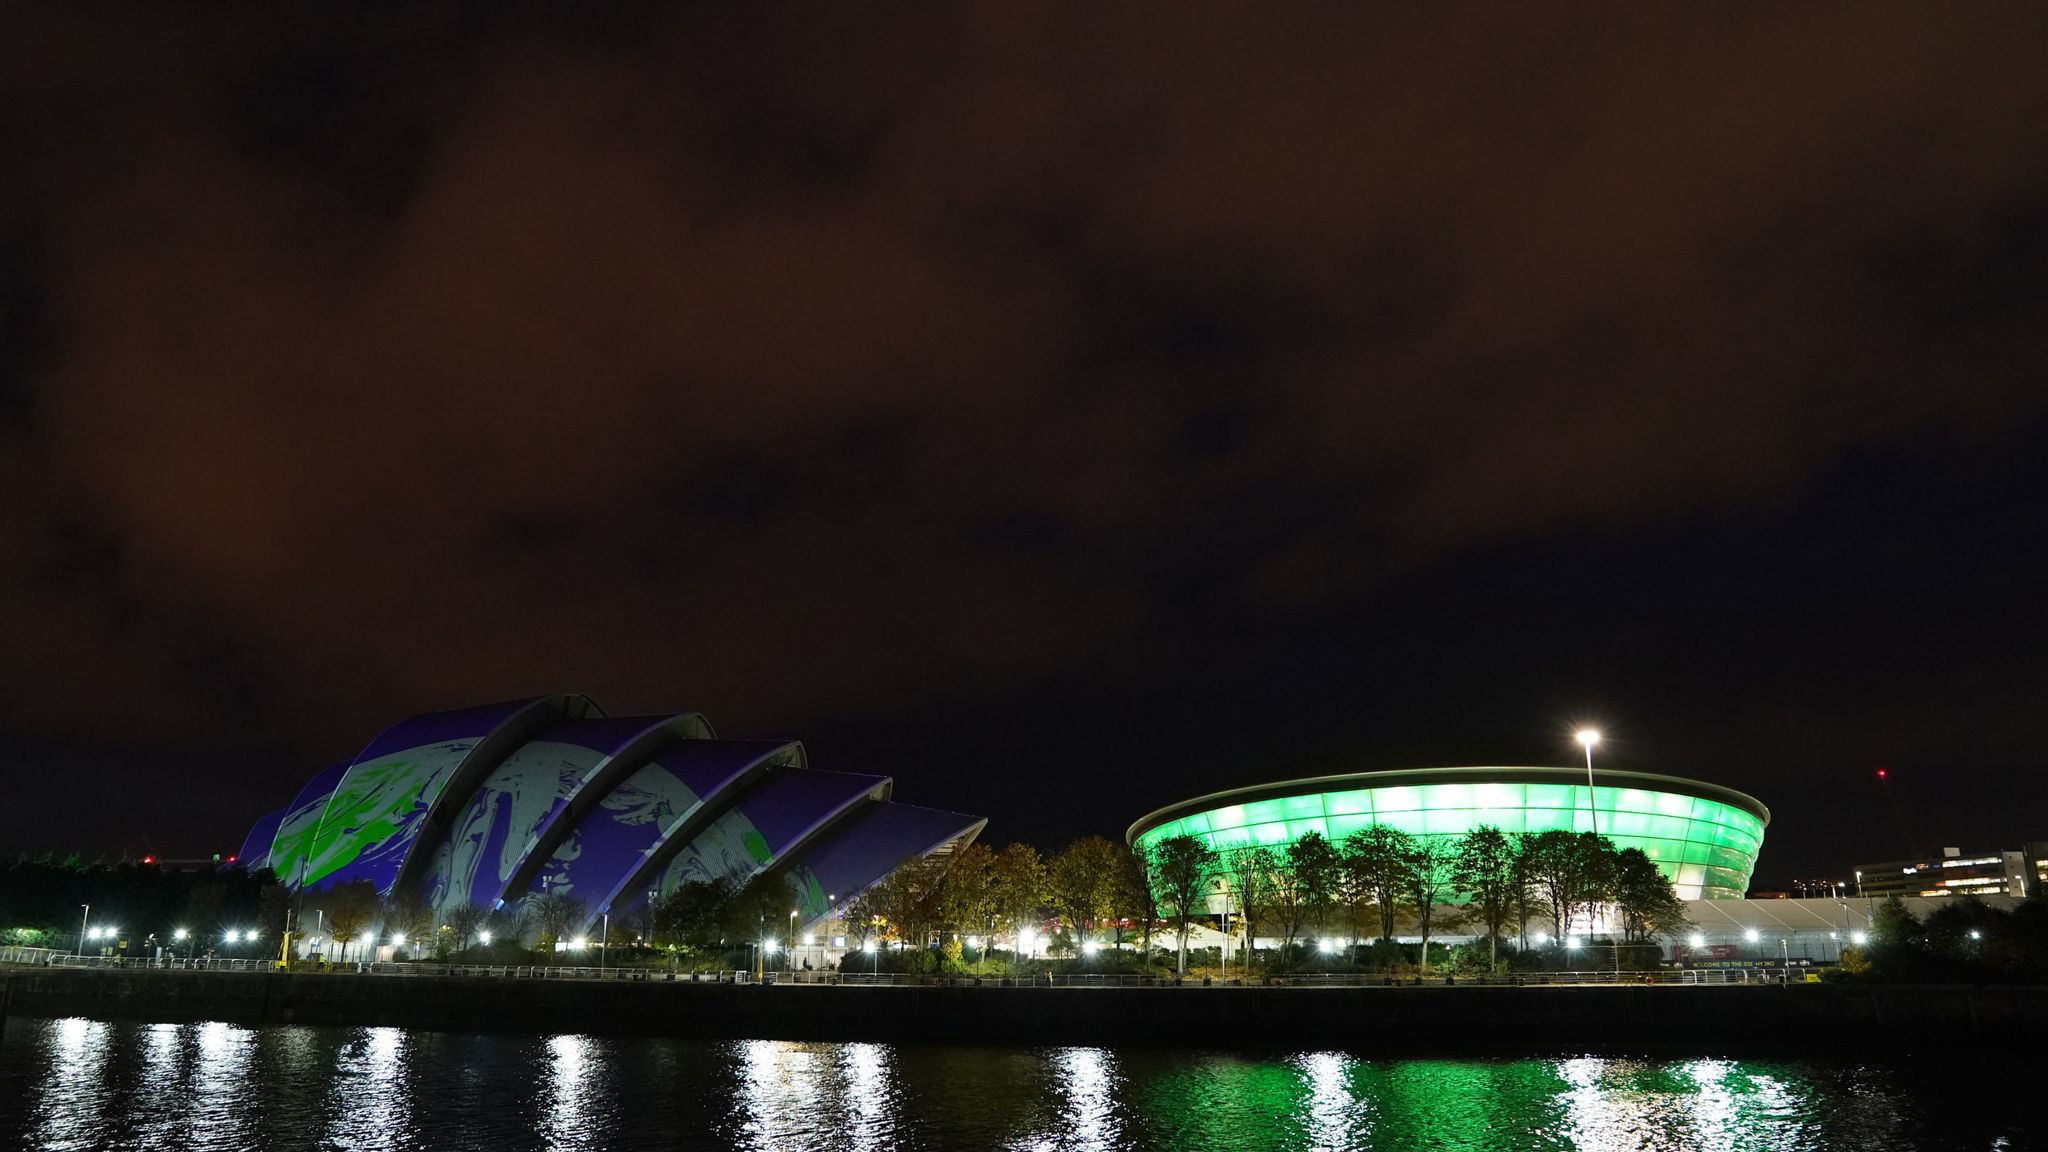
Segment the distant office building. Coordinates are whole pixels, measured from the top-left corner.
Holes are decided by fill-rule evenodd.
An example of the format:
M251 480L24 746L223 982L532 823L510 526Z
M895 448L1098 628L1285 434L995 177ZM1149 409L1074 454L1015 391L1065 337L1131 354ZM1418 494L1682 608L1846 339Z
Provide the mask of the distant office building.
M2030 842L2021 849L1966 853L1955 847L1943 847L1940 856L1860 865L1855 871L1856 893L1860 896L1944 897L1962 895L2028 897L2043 891L2048 882L2048 842Z

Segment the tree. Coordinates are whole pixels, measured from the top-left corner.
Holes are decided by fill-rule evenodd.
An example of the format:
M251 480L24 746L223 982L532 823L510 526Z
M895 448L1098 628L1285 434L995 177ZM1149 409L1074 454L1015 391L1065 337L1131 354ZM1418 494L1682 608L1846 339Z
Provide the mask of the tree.
M1188 937L1193 919L1203 911L1208 889L1208 880L1217 863L1217 854L1198 838L1188 835L1178 835L1161 841L1154 846L1152 864L1155 891L1162 899L1176 925L1178 933L1178 972L1184 976Z
M1250 978L1256 935L1263 913L1269 913L1277 861L1270 848L1260 845L1244 845L1227 850L1221 857L1223 872L1237 906L1240 925L1245 935L1244 962L1246 978Z
M459 953L467 950L481 927L489 918L489 911L467 900L463 900L450 909L446 916L446 926L452 937L451 943L454 951Z
M346 960L348 946L363 937L370 927L379 907L377 892L371 882L360 880L340 885L323 894L321 901L329 934L340 947L339 959Z
M1045 903L1048 884L1046 868L1037 851L1028 844L1012 843L997 853L991 869L992 899L998 926L1009 932L1014 943L1021 944L1021 933L1024 928L1038 923L1040 910Z
M1101 836L1091 836L1075 841L1053 859L1049 866L1049 887L1054 911L1079 937L1090 927L1109 915L1115 903L1118 875L1123 866L1125 851Z
M1394 937L1398 907L1409 891L1409 863L1416 847L1416 839L1400 829L1375 824L1352 834L1344 842L1347 872L1362 892L1369 893L1380 912L1380 942L1391 942Z
M1537 893L1537 885L1534 874L1540 834L1525 832L1514 833L1510 840L1513 863L1513 896L1518 934L1518 950L1524 954L1529 950L1527 928Z
M1417 913L1421 940L1421 962L1426 968L1433 913L1438 905L1455 899L1458 893L1455 883L1455 848L1439 836L1418 837L1406 860L1407 897Z
M723 950L731 936L728 910L739 887L728 877L708 881L695 879L684 881L665 896L658 899L653 910L653 936L656 944L680 949L694 955L709 954Z
M944 876L940 901L943 919L964 933L979 934L990 931L995 916L996 900L993 871L996 854L986 844L974 843L956 853Z
M1284 852L1276 853L1269 849L1265 849L1274 861L1268 888L1268 914L1279 930L1282 940L1281 958L1284 964L1292 951L1294 943L1304 928L1307 915L1307 907L1302 888L1291 863Z
M1689 927L1686 905L1678 897L1671 883L1643 850L1628 847L1616 853L1613 859L1612 897L1621 917L1625 939L1631 943L1642 943L1658 936L1673 936Z
M1613 844L1604 837L1558 829L1538 833L1529 843L1524 862L1529 880L1549 907L1556 934L1564 936L1582 911L1590 916L1593 907L1609 899L1613 883Z
M554 953L557 944L587 918L587 905L583 899L560 892L542 892L527 899L528 912L539 932L538 946L543 953L550 956Z
M1498 971L1498 941L1517 893L1514 846L1506 834L1496 827L1481 824L1458 839L1455 852L1454 881L1458 889L1471 894L1472 907L1486 925L1489 939L1489 971Z
M1294 875L1306 917L1321 931L1328 931L1344 887L1344 868L1340 852L1319 832L1310 831L1287 846L1286 855L1290 869Z
M434 911L417 892L395 893L385 901L379 916L384 931L395 936L401 935L409 942L417 943L428 940L434 930Z
M1122 928L1124 921L1130 921L1139 933L1140 955L1149 956L1150 942L1157 915L1157 903L1152 886L1152 877L1143 852L1134 846L1120 853L1111 913L1118 923L1117 944L1120 950L1124 942Z
M1889 947L1903 947L1919 943L1923 934L1922 924L1904 905L1897 895L1891 895L1878 907L1871 921L1871 936L1878 945Z

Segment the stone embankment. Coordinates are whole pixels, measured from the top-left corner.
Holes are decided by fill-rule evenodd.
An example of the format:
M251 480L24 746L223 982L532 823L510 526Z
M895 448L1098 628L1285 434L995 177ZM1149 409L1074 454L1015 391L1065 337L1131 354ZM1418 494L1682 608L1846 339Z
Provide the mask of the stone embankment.
M1040 1045L1095 1044L1420 1050L1645 1050L1723 1046L1916 1048L2032 1044L2048 1033L2048 987L1789 985L1562 987L1117 987L1093 989L717 985L665 980L597 982L342 974L19 968L0 970L0 1011L14 1015L164 1022L218 1020L249 1025L389 1026L434 1030L506 1030L690 1037Z

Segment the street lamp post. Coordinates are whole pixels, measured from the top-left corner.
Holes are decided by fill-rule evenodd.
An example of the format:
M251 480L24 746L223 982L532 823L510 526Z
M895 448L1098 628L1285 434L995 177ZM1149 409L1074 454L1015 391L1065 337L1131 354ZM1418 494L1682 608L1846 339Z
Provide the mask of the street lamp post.
M796 969L796 956L797 938L796 933L799 910L793 908L790 917L789 948L790 952L789 959L789 969L793 974Z
M1593 761L1593 749L1601 740L1601 734L1596 728L1582 728L1576 734L1576 739L1584 749L1588 781L1589 815L1591 819L1591 829L1595 837L1599 835ZM1619 935L1610 924L1610 940L1613 946L1614 970L1618 981L1620 972L1619 959Z
M90 903L82 905L84 910L81 922L81 927L76 951L76 955L82 957L84 944L90 915Z
M600 944L599 966L601 977L606 967L606 955L608 948L609 912L604 912Z

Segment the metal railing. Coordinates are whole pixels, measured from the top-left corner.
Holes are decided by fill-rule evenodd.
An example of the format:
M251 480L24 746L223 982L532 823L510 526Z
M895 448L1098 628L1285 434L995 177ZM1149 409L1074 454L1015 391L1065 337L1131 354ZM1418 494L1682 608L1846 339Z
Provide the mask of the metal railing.
M1122 974L1059 973L1019 976L934 975L824 971L767 971L758 978L752 970L681 971L662 968L531 965L485 965L421 962L296 962L292 971L411 978L460 977L548 981L894 987L1065 988L1263 988L1543 986L1696 986L1790 982L1791 972L1779 969L1661 969L1635 972L1591 971L1530 972L1491 976L1402 976L1368 973L1297 973L1254 976L1157 976ZM212 958L76 956L47 949L0 947L0 963L84 969L142 969L184 971L258 972L276 970L277 962L269 958Z

